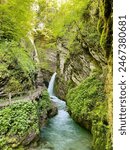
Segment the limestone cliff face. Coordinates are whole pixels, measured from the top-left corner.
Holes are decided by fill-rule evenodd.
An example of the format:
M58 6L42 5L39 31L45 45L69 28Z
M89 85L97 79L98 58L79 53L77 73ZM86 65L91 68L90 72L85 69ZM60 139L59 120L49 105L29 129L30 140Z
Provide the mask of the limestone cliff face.
M58 44L58 48L59 52L57 55L57 68L58 76L56 84L56 93L60 98L65 99L67 93L69 89L70 89L76 86L77 85L89 75L91 71L95 66L87 59L87 56L83 50L80 51L75 53L70 54L68 50L60 44L60 48Z
M90 76L93 71L93 70L97 70L102 71L102 74L106 72L107 60L104 52L100 44L100 33L97 29L98 23L100 17L99 8L99 4L97 1L93 1L84 12L83 18L85 23L83 24L82 28L80 27L79 26L77 22L74 22L74 24L72 28L71 28L69 32L73 34L73 31L75 31L75 36L73 42L72 41L70 45L70 38L66 36L62 38L57 41L57 49L58 53L57 58L57 70L59 77L57 80L56 91L57 95L63 99L65 99L65 95L66 95L69 89L78 85L85 79Z
M112 65L113 65L112 61L113 57L112 52L112 0L106 1L100 0L98 1L93 1L84 13L84 17L85 23L83 27L79 28L77 23L75 21L75 26L69 31L74 30L76 33L75 39L71 43L71 47L69 43L70 38L66 36L59 40L58 39L58 43L57 50L58 48L57 61L57 68L58 76L56 86L56 92L59 97L67 101L68 109L73 118L78 122L83 125L87 128L90 129L94 137L93 142L93 146L94 150L100 150L98 149L105 150L103 149L112 150ZM76 105L76 97L79 97L79 104L82 97L79 92L83 81L88 78L88 82L94 72L100 72L100 77L104 85L102 92L104 95L104 99L102 103L95 103L95 108L90 112L98 114L97 121L96 119L94 123L91 119L84 118L84 115L78 119L78 112L77 117L73 117L76 115L76 109L79 109L80 106ZM82 109L79 111L81 112L88 108L91 110L90 106L85 105L81 104ZM105 110L102 109L105 108L106 115L100 112ZM79 88L76 93L74 98L74 91ZM103 139L105 139L101 146L100 144ZM69 97L65 98L69 91ZM92 82L90 86L94 86ZM90 114L90 118L93 118ZM102 114L104 116L101 118ZM75 90L72 89L75 87Z
M68 27L66 35L62 36L57 39L57 44L56 48L49 49L44 45L46 42L44 36L39 36L35 41L38 48L47 52L45 57L39 50L39 54L43 63L43 68L45 69L44 76L46 76L46 70L49 70L51 73L57 71L57 76L55 90L56 95L60 98L67 101L68 109L69 112L74 119L82 125L89 129L93 135L93 149L96 150L111 150L112 148L112 56L112 0L101 0L97 1L95 0L90 2L84 11L82 18L82 26L80 26L78 22L74 21L72 25ZM48 81L48 77L44 80Z
M37 84L38 86L42 86L42 87L46 86L46 88L47 88L52 75L56 70L57 66L56 64L57 62L57 57L56 57L57 55L55 47L48 45L51 44L51 41L46 39L48 37L46 37L39 31L38 31L34 33L34 43L36 48L38 52L39 63L37 67L39 68L39 71L36 72L39 72L36 77L38 78Z

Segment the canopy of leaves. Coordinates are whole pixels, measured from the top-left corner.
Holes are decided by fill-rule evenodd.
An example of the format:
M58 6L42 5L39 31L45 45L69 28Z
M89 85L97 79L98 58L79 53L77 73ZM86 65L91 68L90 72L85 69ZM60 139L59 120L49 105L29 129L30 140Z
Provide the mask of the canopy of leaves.
M0 40L4 39L11 40L18 40L23 37L25 37L32 27L31 21L32 21L33 16L33 12L34 12L32 8L32 3L33 5L34 0L8 0L4 2L2 2L0 4Z
M52 20L47 25L49 25L54 34L55 37L59 37L64 35L67 30L68 33L68 29L71 28L71 25L76 22L78 22L78 24L82 26L82 20L83 22L82 17L84 12L88 5L90 1L91 0L84 0L86 1L78 0L69 0L65 3L64 3L59 7L56 9L55 7L55 11L52 12L51 15Z

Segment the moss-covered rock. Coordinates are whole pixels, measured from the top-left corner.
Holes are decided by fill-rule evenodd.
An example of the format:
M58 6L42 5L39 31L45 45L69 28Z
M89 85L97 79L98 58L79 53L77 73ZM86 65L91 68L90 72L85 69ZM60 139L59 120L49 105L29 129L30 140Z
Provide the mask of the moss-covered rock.
M67 95L67 102L68 110L73 118L82 125L86 127L86 128L90 130L93 136L93 146L94 150L102 150L106 149L107 143L108 127L109 129L107 118L107 105L104 88L104 81L100 75L100 74L95 73L88 77L76 87L70 90L68 94Z
M103 22L102 27L103 29L101 33L100 44L105 54L105 56L107 59L107 67L106 65L104 73L105 81L105 89L104 87L105 92L107 105L107 109L108 113L107 114L107 118L109 125L108 133L107 136L107 140L106 149L108 150L112 150L113 132L113 98L113 87L112 89L113 81L113 57L112 40L113 40L112 37L113 30L112 25L113 21L112 17L113 13L112 8L112 0L100 0L100 17L99 22L102 18Z
M39 124L39 128L42 128L46 123L48 117L51 117L57 114L57 108L54 104L54 103L51 102L49 95L47 91L43 91L42 95L38 102L38 109L37 107L38 112Z
M112 0L100 0L99 8L100 10L99 16L100 16L98 24L98 29L101 35L100 42L100 44L103 50L106 57L108 58L112 51L112 34L113 30L112 25L112 13L113 15L112 8L112 2L113 4Z
M46 122L48 117L50 117L54 116L57 112L57 110L55 106L51 102L48 94L47 91L43 91L41 97L38 102L22 102L14 104L0 110L0 148L1 150L10 149L8 150L14 149L18 149L22 148L24 149L33 142L38 141L39 139L40 129Z
M1 96L5 94L9 95L8 94L9 92L18 93L22 91L22 92L26 90L32 89L34 86L34 81L35 77L36 67L32 59L29 55L29 52L28 52L16 42L14 41L5 41L0 43L0 94Z

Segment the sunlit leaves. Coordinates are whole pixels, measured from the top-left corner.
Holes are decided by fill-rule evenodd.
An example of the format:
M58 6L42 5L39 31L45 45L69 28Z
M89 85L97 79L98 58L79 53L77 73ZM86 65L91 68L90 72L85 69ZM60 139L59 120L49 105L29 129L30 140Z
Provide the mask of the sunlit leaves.
M1 29L0 38L2 39L13 40L19 40L21 38L26 36L28 32L32 27L31 28L32 24L31 23L33 15L33 12L31 7L34 0L8 0L8 1L2 4L0 4L0 31Z
M74 22L78 22L79 25L82 21L82 18L81 20L84 11L87 6L89 2L89 0L84 1L80 0L70 0L68 1L62 5L61 6L56 12L55 11L54 18L52 20L51 26L49 27L51 27L53 32L56 37L59 36L63 36L67 31L68 33L68 28L72 26L70 25Z
M101 104L104 101L105 97L104 91L103 86L104 88L102 81L96 76L98 75L94 75L87 78L85 79L87 80L82 81L80 85L72 89L68 92L67 99L68 108L71 110L74 117L80 117L84 119L94 119L94 114L93 116L92 112L95 112L97 106ZM87 115L87 117L83 117Z
M36 102L35 104L31 102L27 102L25 103L20 103L14 104L1 110L0 111L0 149L4 147L1 147L8 144L6 143L13 141L13 143L17 143L22 141L19 140L27 136L28 132L33 131L37 134L39 133L38 119L36 107L35 108Z

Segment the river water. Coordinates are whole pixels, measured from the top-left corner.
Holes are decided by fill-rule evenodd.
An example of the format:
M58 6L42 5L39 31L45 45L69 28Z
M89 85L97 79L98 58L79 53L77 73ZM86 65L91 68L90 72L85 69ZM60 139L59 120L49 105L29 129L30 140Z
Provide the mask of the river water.
M46 127L43 128L41 132L41 138L43 142L43 144L41 141L40 147L37 149L40 150L91 150L91 144L92 138L89 132L84 129L74 122L72 118L71 118L66 110L66 105L64 101L62 101L56 97L54 96L52 96L52 101L53 101L57 104L58 108L58 113L55 117L51 118L46 126Z
M41 130L41 143L39 147L38 146L38 150L91 150L91 144L92 138L90 133L83 128L79 126L79 125L75 123L68 113L66 109L66 103L55 96L54 95L54 90L53 92L56 75L56 71L52 76L50 81L49 83L48 92L50 96L51 100L55 102L58 108L58 114L49 120L45 127Z

